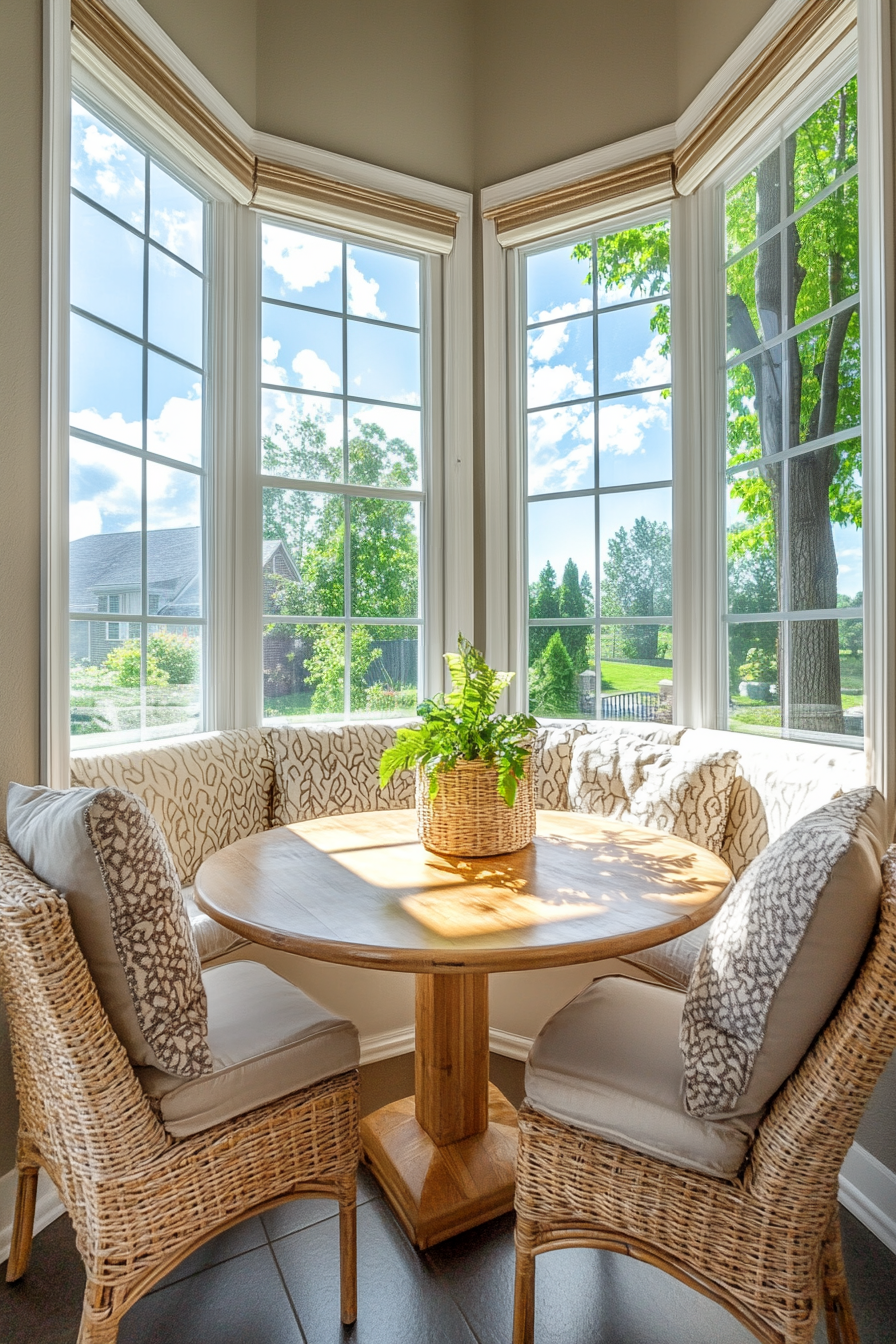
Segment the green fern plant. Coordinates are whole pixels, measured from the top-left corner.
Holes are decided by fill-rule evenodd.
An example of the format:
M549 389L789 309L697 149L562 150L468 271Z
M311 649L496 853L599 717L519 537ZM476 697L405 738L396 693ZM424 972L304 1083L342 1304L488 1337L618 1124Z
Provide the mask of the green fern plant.
M384 789L397 771L422 765L427 775L430 798L437 796L440 774L454 769L459 761L481 760L497 770L497 793L510 808L514 805L518 784L523 780L526 762L531 753L533 733L537 726L535 718L528 714L506 715L494 713L499 698L515 676L513 672L498 672L488 666L482 654L460 634L457 653L444 654L452 679L452 692L436 695L418 705L417 711L423 722L419 728L399 728L395 745L384 752L380 762L380 786Z

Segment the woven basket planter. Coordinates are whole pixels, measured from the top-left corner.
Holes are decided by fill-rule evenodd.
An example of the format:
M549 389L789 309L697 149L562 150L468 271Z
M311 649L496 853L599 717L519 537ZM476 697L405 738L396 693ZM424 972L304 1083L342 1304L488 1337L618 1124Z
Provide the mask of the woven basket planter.
M439 789L435 798L429 798L428 779L421 766L417 768L416 797L418 834L424 847L434 852L469 857L480 857L515 852L529 844L535 835L536 823L534 784L530 758L526 763L524 780L519 783L514 807L510 809L497 792L497 771L480 760L458 762L454 769L439 774Z

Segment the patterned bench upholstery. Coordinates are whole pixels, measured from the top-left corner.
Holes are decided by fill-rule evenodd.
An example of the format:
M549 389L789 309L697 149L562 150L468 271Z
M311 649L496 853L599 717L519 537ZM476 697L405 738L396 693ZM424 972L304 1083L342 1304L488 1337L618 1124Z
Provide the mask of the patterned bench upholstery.
M216 958L240 942L192 904L190 886L203 859L237 840L269 828L327 815L414 806L414 778L410 772L397 773L386 790L379 789L378 764L383 750L392 744L401 721L285 726L203 734L179 742L72 756L71 784L92 787L114 784L143 797L165 834L184 888L194 933L203 961ZM689 745L709 752L734 746L740 753L722 855L736 876L774 839L798 819L840 793L865 783L864 757L861 752L659 724L591 722L544 721L535 745L536 805L541 808L567 809L570 768L575 740L586 732L635 733L660 743ZM703 936L698 931L682 940L629 959L668 983L684 983Z

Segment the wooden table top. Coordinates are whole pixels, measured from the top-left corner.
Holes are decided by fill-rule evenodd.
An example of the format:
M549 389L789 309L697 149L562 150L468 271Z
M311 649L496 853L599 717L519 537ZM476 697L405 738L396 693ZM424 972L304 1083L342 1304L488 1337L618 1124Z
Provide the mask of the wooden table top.
M478 971L493 972L565 965L620 955L667 941L707 921L721 905L734 879L719 857L675 836L597 817L565 812L538 811L536 840L519 853L484 859L463 859L429 853L418 841L413 810L392 810L324 818L267 831L237 842L204 861L194 883L198 906L227 927L257 943L330 962L418 973Z

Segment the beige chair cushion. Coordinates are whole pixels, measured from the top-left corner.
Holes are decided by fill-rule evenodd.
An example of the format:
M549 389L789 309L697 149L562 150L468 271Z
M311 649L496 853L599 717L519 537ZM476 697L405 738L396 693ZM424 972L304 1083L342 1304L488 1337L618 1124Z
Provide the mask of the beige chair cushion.
M831 1014L857 968L875 924L882 886L880 864L888 842L885 802L876 789L866 788L849 792L795 823L750 865L715 918L691 976L682 1021L681 1044L685 1065L687 1109L705 1119L751 1113L764 1106L795 1068Z
M713 1177L733 1177L739 1172L761 1115L743 1116L727 1121L706 1121L689 1114L684 1105L684 1069L678 1041L684 995L674 990L621 977L607 977L596 980L547 1023L534 1042L526 1068L526 1098L537 1110L617 1144Z
M624 820L677 835L719 854L722 847L728 815L728 805L738 757L737 750L693 752L680 745L652 743L632 734L595 734L582 735L573 745L569 787L571 810Z
M203 859L238 840L267 829L271 824L273 762L267 730L248 729L198 735L177 743L95 753L74 753L71 762L71 783L97 789L112 783L142 798L155 817L169 845L182 884L192 883Z
M294 986L257 962L237 961L209 969L203 975L208 1000L209 1044L214 1068L208 1076L182 1083L152 1068L135 1070L145 1092L157 1105L164 1126L175 1138L185 1137L276 1100L331 1076L359 1066L359 1039L354 1024L327 1011Z
M225 954L233 949L247 945L247 940L213 919L198 907L193 896L193 886L182 888L182 894L194 942L200 962L205 963Z
M153 1066L181 1078L199 1075L213 1067L206 1039L206 1002L199 963L174 866L158 824L142 801L118 788L54 790L10 784L6 823L10 844L35 874L65 897L74 932L111 1023L134 1064Z
M384 791L379 786L379 763L383 751L394 745L396 729L407 721L389 723L356 723L326 726L276 727L269 729L275 764L275 788L272 826L288 825L322 816L413 807L415 802L414 771L398 771Z

